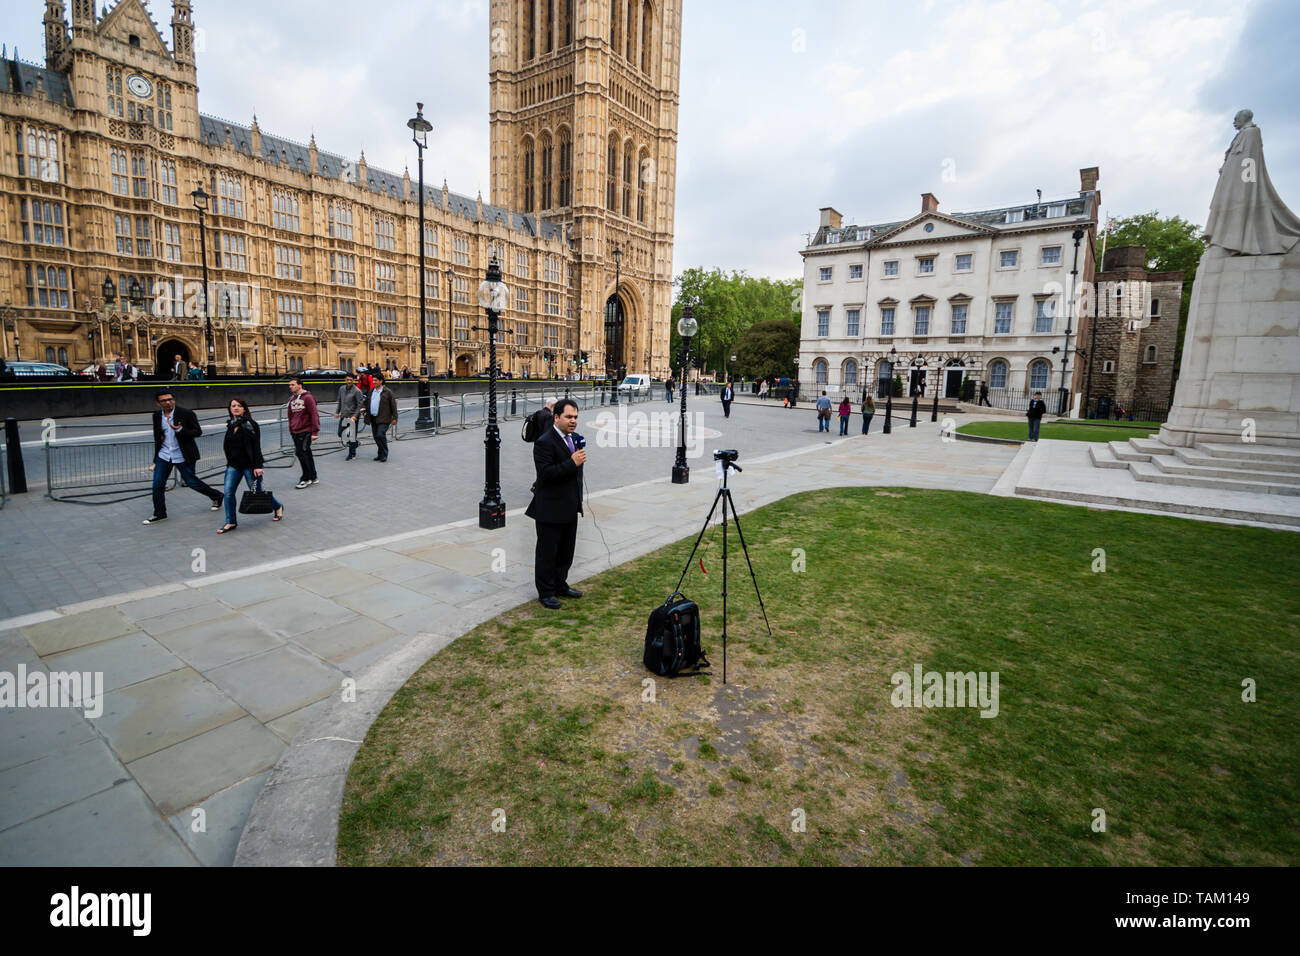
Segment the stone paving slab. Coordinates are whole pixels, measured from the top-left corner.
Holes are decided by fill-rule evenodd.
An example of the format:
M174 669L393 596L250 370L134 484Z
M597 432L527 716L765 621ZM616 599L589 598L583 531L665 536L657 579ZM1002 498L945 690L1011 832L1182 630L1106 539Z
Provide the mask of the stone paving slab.
M150 636L139 632L133 634L46 657L43 663L52 671L103 673L103 691L111 691L185 667L187 663Z
M66 749L0 772L0 831L88 797L128 779L129 775L110 747L98 737L92 737Z
M362 509L367 535L349 539L347 526L335 526L328 538L295 529L292 549L272 546L291 539L270 526L240 527L240 549L227 552L225 539L207 535L208 574L190 574L189 550L177 548L173 580L142 574L129 592L34 612L40 619L0 621L0 670L25 662L107 660L113 650L139 648L141 661L122 661L109 683L142 677L106 693L104 717L90 721L79 711L0 710L0 774L13 768L37 778L11 826L0 823L0 847L33 847L32 832L51 842L40 861L102 859L101 848L76 847L80 807L115 807L113 840L147 848L123 859L227 865L235 858L234 841L247 818L245 861L333 862L338 807L350 757L390 695L432 654L479 623L536 596L532 587L533 524L521 514L527 496L516 497L504 530L483 531L471 516L440 525L410 523L410 511ZM750 456L733 486L742 511L808 488L878 482L987 491L1012 455L1010 450L938 443L936 428L904 431L889 442L818 439L811 411L803 428L790 427L781 437L787 447L766 457ZM573 583L688 534L707 511L715 489L707 462L696 463L693 484L675 487L666 480L672 451L653 450L660 477L647 482L645 460L615 449L599 449L626 486L589 487L590 520L581 523ZM116 777L87 757L86 783L71 786L51 775L47 792L39 789L51 754L93 750L96 742L112 750ZM394 498L443 496L444 483L415 468L383 472L392 488L417 490ZM355 503L356 488L324 489L295 496L299 514L322 502L321 521L328 527L340 499ZM473 460L474 480L457 506L476 516L482 447ZM754 421L718 442L765 428L770 410L757 408ZM69 806L52 807L60 786L88 791ZM343 705L340 685L346 675L357 679L357 702ZM150 677L171 654L186 666ZM207 833L192 830L195 807L207 815ZM505 572L492 570L494 548L505 549ZM156 569L172 559L155 554Z

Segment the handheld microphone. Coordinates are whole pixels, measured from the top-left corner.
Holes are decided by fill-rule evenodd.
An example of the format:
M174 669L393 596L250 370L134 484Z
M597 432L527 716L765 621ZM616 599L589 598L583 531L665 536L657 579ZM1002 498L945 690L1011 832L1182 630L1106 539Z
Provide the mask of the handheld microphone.
M578 433L574 432L572 436L576 450L581 450L585 449L586 443L585 437Z

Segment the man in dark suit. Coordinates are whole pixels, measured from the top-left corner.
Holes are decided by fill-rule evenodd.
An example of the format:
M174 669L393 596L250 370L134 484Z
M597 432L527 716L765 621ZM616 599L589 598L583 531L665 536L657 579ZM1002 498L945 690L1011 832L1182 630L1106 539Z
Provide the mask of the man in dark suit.
M578 598L583 594L568 585L567 578L574 556L578 515L582 514L582 469L586 459L586 451L577 447L573 437L578 421L578 407L574 401L566 398L555 403L553 425L540 435L534 444L534 462L537 476L533 489L534 496L525 513L536 521L535 581L541 603L550 610L562 607L557 597Z
M721 392L721 401L724 411L724 417L729 418L731 405L734 398L734 388L732 382L727 382L724 386Z
M164 391L156 394L156 400L159 407L152 415L155 449L152 490L153 515L141 523L149 525L166 519L165 485L174 467L178 469L183 484L208 497L212 502L211 511L221 510L224 495L209 486L196 476L194 467L200 456L195 439L201 436L202 430L194 412L177 406L171 393Z

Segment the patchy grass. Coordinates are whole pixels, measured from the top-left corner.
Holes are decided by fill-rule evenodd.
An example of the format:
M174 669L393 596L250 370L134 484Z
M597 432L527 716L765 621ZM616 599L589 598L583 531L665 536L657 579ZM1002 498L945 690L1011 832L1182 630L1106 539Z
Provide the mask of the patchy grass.
M1040 429L1040 439L1054 439L1097 442L1124 441L1134 437L1146 438L1157 432L1160 424L1125 423L1121 424L1105 424L1044 421ZM958 432L988 437L1022 440L1028 440L1027 419L972 422L956 428Z
M350 771L340 822L339 861L351 865L508 864L690 864L1293 865L1300 861L1300 829L1294 825L1300 749L1293 723L1300 695L1300 535L947 491L833 489L792 497L741 517L773 629L767 634L741 554L729 566L729 684L721 684L719 545L715 528L684 588L702 606L713 675L656 682L649 702L640 657L646 617L678 577L694 536L587 582L586 597L552 613L529 604L481 626L436 655L407 682L376 720ZM927 671L999 672L999 713L986 720L973 708L895 708L891 676L918 663ZM807 551L807 573L792 572L793 548ZM1242 702L1244 679L1258 682L1258 703ZM1106 572L1094 572L1095 548L1105 549ZM1106 832L1092 830L1096 808L1106 814ZM499 808L505 830L492 829Z

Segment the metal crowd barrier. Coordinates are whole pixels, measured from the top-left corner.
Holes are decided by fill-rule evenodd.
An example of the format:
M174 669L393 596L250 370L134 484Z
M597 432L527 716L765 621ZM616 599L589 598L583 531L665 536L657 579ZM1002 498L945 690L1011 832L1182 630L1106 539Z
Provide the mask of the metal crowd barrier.
M102 434L105 425L57 424L44 446L46 496L54 500L86 504L106 504L147 496L152 490L153 439L147 418L142 425L122 426L131 433L96 439L95 431ZM397 425L388 431L389 442L434 437L437 433L484 427L488 417L488 392L431 397L430 412L434 428L418 429L419 398L399 400ZM576 383L544 388L498 387L498 421L520 420L554 398L572 397L582 410L612 403L613 387ZM261 428L262 448L267 468L290 468L296 464L286 405L253 412ZM224 442L226 415L199 418L204 431L197 441L200 454L196 475L209 483L223 478L225 469ZM337 454L346 448L339 435L333 402L318 403L321 432L313 447L314 456ZM373 445L372 429L359 423L356 440L362 445ZM652 399L653 389L649 395L620 396L620 401L638 403ZM179 474L174 471L168 488L175 489L179 483ZM0 485L0 508L4 500L4 489Z

